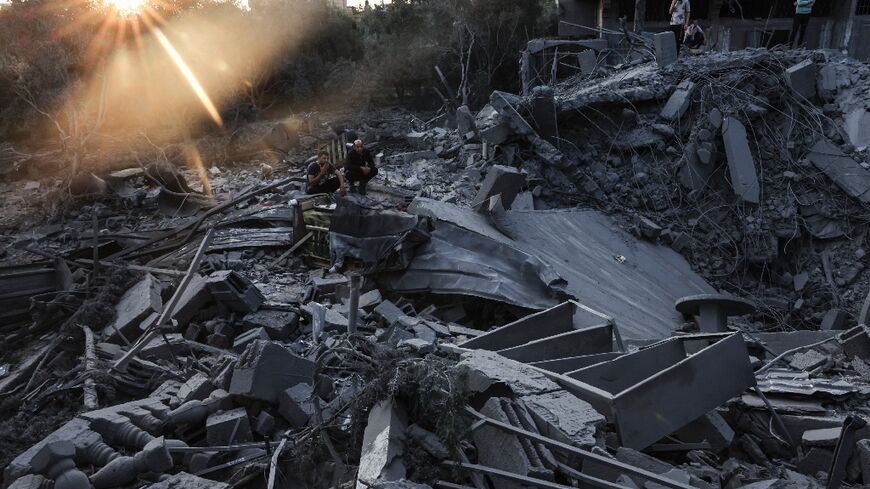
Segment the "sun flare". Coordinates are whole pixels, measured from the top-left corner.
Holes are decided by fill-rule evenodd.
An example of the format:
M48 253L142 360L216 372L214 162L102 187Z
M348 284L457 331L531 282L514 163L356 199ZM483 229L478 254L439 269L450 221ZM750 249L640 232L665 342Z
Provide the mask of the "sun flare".
M140 13L144 8L147 0L103 0L103 3L107 6L115 9L120 15L135 15Z

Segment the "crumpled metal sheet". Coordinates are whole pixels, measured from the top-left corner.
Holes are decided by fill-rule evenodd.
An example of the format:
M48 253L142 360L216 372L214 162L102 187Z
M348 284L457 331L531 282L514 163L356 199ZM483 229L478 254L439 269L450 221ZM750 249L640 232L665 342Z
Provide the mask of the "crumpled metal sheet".
M400 273L383 274L379 278L379 283L391 290L403 293L425 292L438 294L467 295L499 301L529 309L542 310L558 305L565 282L548 264L503 242L496 241L453 224L440 221L434 224L435 228L428 243L420 248L406 270Z
M329 234L331 259L335 264L349 257L362 264L364 273L402 270L406 268L412 259L416 248L429 239L425 221L421 221L416 215L395 211L370 209L345 199L340 199L332 215Z
M508 210L500 217L501 225L514 239L510 238L489 223L486 216L456 205L417 197L410 207L409 211L447 221L480 235L482 240L500 243L503 249L511 249L537 258L567 282L564 291L579 302L614 318L624 339L664 339L684 321L674 308L675 300L684 296L715 292L712 286L692 270L684 258L670 248L639 240L618 228L612 220L600 212L580 209L537 211ZM479 253L476 258L485 262L493 259L493 253ZM464 263L442 264L452 269L464 270ZM515 280L507 269L497 280Z

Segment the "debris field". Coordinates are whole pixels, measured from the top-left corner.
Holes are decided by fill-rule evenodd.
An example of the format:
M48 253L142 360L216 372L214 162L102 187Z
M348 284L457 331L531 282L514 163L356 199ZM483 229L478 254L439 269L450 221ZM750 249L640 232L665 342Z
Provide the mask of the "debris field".
M142 156L143 164L78 175L71 183L17 169L3 176L0 299L3 487L15 488L422 488L829 488L870 486L870 344L867 256L870 209L870 66L830 51L752 50L681 57L656 38L647 56L619 64L603 62L608 52L591 48L577 57L585 69L519 95L496 91L476 114L465 105L431 115L395 109L363 114L323 113L303 131L280 122L252 126L246 140L255 150L234 166L208 163L202 173L183 167L164 151ZM304 169L324 143L338 165L356 136L375 154L380 172L365 195L306 195Z

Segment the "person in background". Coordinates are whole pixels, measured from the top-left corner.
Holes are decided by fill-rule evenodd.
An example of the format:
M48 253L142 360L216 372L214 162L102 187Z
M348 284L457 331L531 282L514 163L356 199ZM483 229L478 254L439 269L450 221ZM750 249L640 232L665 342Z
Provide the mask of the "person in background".
M797 0L794 2L795 10L795 14L789 41L789 46L793 49L799 47L803 44L807 27L810 19L815 0Z
M707 45L707 40L706 35L695 19L693 19L686 30L684 42L688 48L694 52L698 52Z
M679 50L679 45L684 41L684 31L689 24L691 13L691 9L690 0L672 0L669 11L671 16L670 29L674 33L676 42Z
M310 164L307 169L307 181L306 192L309 194L330 193L338 191L341 196L346 196L346 186L345 179L341 172L332 165L329 160L329 153L321 150L318 154L318 159Z
M365 148L362 140L356 139L353 144L352 150L348 152L345 162L345 171L347 179L353 192L358 182L358 190L361 195L365 195L367 183L377 175L378 171L375 165L374 159L369 151Z

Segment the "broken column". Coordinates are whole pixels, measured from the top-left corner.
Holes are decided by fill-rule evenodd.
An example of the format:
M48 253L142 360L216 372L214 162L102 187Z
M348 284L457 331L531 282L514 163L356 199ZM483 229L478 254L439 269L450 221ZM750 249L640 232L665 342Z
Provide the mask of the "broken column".
M745 127L736 119L728 116L723 122L722 135L728 162L729 174L732 186L735 192L743 201L751 203L758 204L759 200L760 189L754 161L749 145Z
M367 489L368 485L378 480L391 481L403 479L406 474L406 469L402 458L404 450L404 433L406 426L404 415L392 399L388 399L374 405L368 417L368 423L365 429L360 462L357 478L356 489Z

